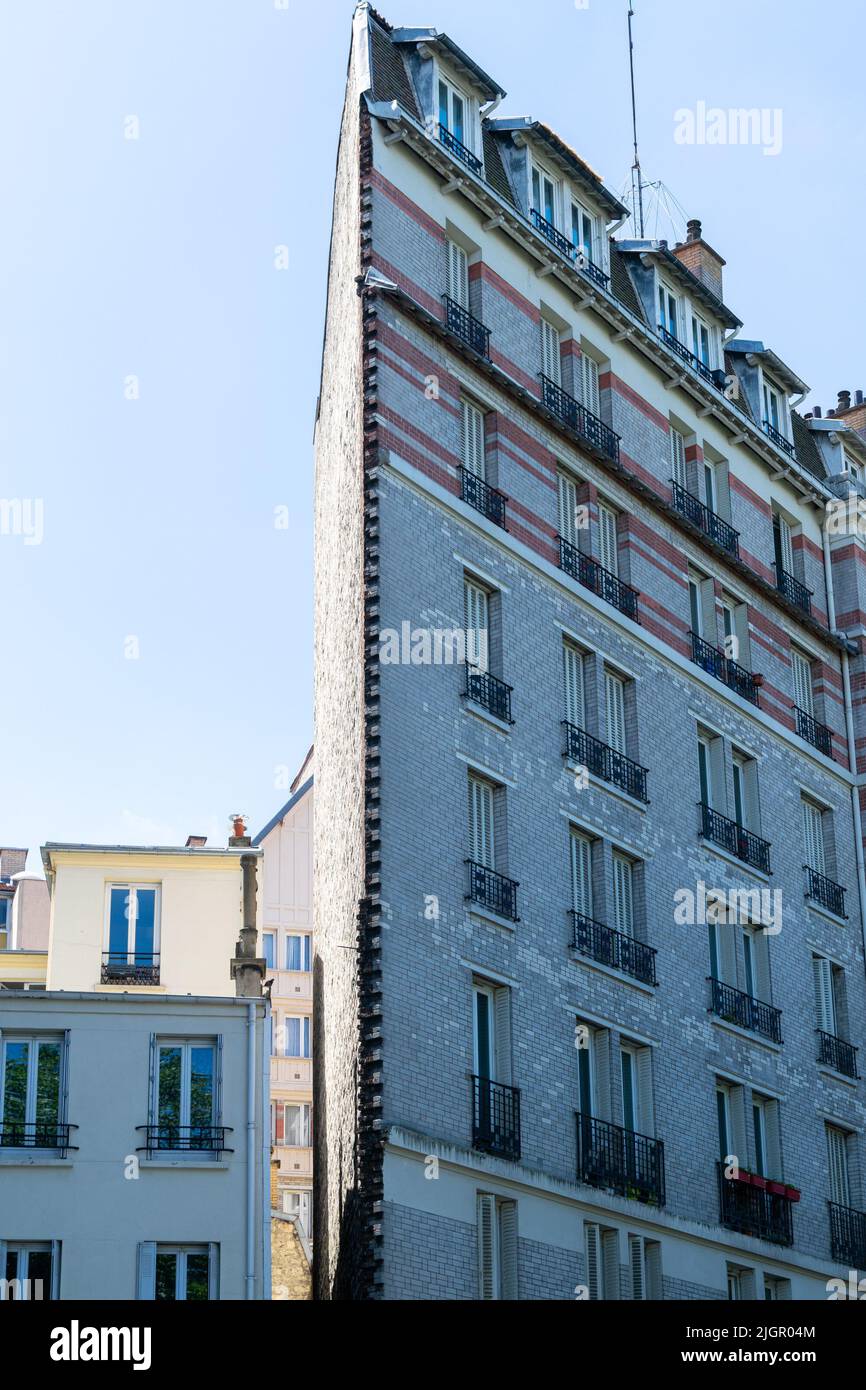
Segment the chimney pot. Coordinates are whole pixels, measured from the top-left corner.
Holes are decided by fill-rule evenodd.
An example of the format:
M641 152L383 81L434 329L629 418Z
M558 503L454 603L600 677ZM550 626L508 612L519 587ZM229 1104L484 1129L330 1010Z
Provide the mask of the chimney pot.
M818 406L814 406L812 412L814 418L818 419L822 419L822 407Z
M698 219L694 218L687 221L687 241L689 242L701 240L702 234L702 222Z
M850 390L842 390L838 392L837 411L844 411L849 409L851 404L851 394Z
M855 390L855 404L859 406L863 404L864 400L864 392L860 389Z

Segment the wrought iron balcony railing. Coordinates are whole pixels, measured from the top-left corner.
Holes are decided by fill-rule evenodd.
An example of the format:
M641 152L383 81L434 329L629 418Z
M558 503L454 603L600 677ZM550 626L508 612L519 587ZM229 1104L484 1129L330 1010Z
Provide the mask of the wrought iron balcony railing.
M506 530L506 495L493 488L483 479L461 465L459 469L461 485L461 499L499 526Z
M795 447L771 422L765 419L763 422L763 430L774 444L780 449L791 457L795 457Z
M560 422L611 460L618 463L620 437L602 421L546 375L540 374L543 404Z
M630 936L591 919L572 909L570 913L573 925L573 949L600 963L618 970L646 984L656 986L658 982L656 975L656 950Z
M727 380L725 372L719 369L713 369L709 367L694 353L664 326L660 324L658 328L658 335L663 343L671 350L708 384L713 386L720 391L724 390Z
M59 1150L63 1153L73 1147L70 1143L70 1132L76 1125L54 1121L39 1121L32 1123L21 1123L13 1121L0 1124L0 1148Z
M634 621L639 623L638 608L639 592L619 579L590 556L584 554L575 546L559 536L560 554L560 568L572 578L595 593Z
M465 696L499 719L509 724L514 724L511 712L511 698L513 688L488 672L481 671L471 666L467 666L467 683Z
M486 908L500 916L518 922L517 903L517 890L520 884L470 859L466 861L469 872L469 889L467 895L468 900Z
M701 833L704 838L716 844L745 863L766 874L770 874L770 843L703 803L698 803L701 813Z
M520 1090L473 1074L471 1079L473 1100L473 1132L472 1147L480 1151L516 1160L520 1158L521 1148L520 1117Z
M814 593L793 576L773 563L776 571L776 587L781 594L807 615L811 615L811 598Z
M582 248L575 248L574 253L574 263L577 269L601 289L607 290L610 278L600 267L593 262Z
M739 556L739 533L722 518L675 481L671 480L673 503L677 510L686 517L706 535L732 555Z
M761 1035L778 1044L782 1044L781 1025L781 1010L755 998L719 980L710 978L711 990L712 1012L725 1021Z
M576 1116L577 1128L577 1181L647 1203L663 1207L665 1199L664 1145L662 1141L578 1112Z
M101 975L101 984L136 986L157 986L160 981L160 954L146 954L136 953L131 960L127 953L117 952L106 952L102 954Z
M845 907L845 889L808 865L804 865L804 870L806 877L806 894L813 901L818 903L828 911L840 918L846 918Z
M787 1246L793 1244L792 1200L785 1195L777 1194L737 1179L725 1177L723 1165L717 1161L720 1202L720 1219L722 1225L742 1234L762 1239L775 1244Z
M489 359L491 330L471 315L469 311L447 295L442 295L445 308L445 321L447 328L483 358Z
M832 756L832 732L828 727L817 722L810 714L795 706L797 732L803 739L811 744L828 757Z
M160 1123L155 1125L138 1126L137 1130L145 1134L145 1143L140 1147L149 1154L169 1152L180 1153L201 1153L216 1154L234 1151L226 1145L226 1135L232 1131L230 1127L197 1125L183 1126L172 1123Z
M859 1079L857 1068L857 1047L842 1039L820 1030L816 1030L818 1038L818 1062L852 1079Z
M482 160L469 150L444 124L439 123L439 139L443 146L476 174L481 175L483 167Z
M532 224L553 247L568 260L573 261L575 257L575 248L572 242L535 208L530 209L530 219Z
M859 1270L866 1270L866 1213L829 1201L831 1237L831 1250L833 1259L852 1269Z
M648 770L567 721L563 721L566 743L565 756L582 766L587 767L590 773L609 783L618 787L630 795L644 802L648 802L647 787Z
M692 652L692 660L697 665L753 704L758 705L758 687L753 674L726 656L724 652L707 642L695 632L691 632Z

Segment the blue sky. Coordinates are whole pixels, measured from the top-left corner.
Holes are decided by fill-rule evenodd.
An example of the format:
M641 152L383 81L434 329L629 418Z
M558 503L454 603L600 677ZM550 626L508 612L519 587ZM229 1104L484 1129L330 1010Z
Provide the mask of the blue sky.
M42 543L0 533L4 678L0 691L0 843L31 846L31 869L44 840L174 844L197 832L223 843L232 811L247 812L256 831L286 799L285 769L293 775L312 739L312 450L334 160L353 4L335 0L93 0L17 0L0 14L0 499L42 503ZM821 6L753 0L635 0L642 161L647 179L662 179L726 261L726 298L751 336L764 338L813 388L812 401L831 407L838 389L866 386L866 367L854 344L864 296L849 244L865 222L862 8L852 0L829 0ZM496 0L401 0L388 19L447 29L510 93L499 113L542 116L620 192L632 163L625 0ZM782 151L767 157L759 146L681 145L674 140L675 112L699 104L782 111ZM672 235L671 223L650 217L648 234ZM274 264L280 246L287 247L288 270Z

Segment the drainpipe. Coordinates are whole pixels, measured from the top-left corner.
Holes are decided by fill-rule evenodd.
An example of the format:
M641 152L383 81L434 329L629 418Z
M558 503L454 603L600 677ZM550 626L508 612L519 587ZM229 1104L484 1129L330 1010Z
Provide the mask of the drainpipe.
M255 1300L255 1242L256 1182L256 1017L257 1004L253 998L247 1001L247 1131L246 1254L245 1299ZM268 1216L263 1210L263 1222Z
M859 794L852 697L848 651L843 649L841 657L846 734L848 743L849 765L854 780L851 790L859 905L861 922L861 934L864 951L864 967L866 967L866 868L864 860L862 821ZM837 632L829 531L825 521L822 531L825 579L828 607L828 621L831 632L836 636L844 635Z
M235 956L230 963L237 997L247 1000L247 1108L246 1131L246 1223L245 1300L255 1300L256 1263L255 1258L256 1180L256 1020L258 1001L262 1000L262 987L267 968L265 960L256 956L257 930L257 855L243 852L240 857L242 876L242 926ZM250 845L249 837L237 833L229 842L232 847L247 849ZM236 830L245 828L237 817ZM269 1218L263 1209L263 1222Z

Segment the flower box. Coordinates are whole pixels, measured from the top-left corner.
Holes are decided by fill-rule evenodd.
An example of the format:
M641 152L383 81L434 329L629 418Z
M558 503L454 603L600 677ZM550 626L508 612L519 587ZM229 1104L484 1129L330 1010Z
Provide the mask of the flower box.
M785 1197L789 1190L784 1183L776 1181L771 1181L767 1184L770 1195Z
M768 1185L767 1179L761 1175L755 1173L751 1175L751 1185L762 1190L766 1190ZM771 1191L773 1185L771 1184Z
M798 1203L801 1198L801 1194L799 1190L793 1187L786 1187L785 1194L788 1200L793 1203Z

